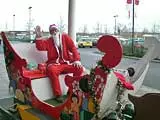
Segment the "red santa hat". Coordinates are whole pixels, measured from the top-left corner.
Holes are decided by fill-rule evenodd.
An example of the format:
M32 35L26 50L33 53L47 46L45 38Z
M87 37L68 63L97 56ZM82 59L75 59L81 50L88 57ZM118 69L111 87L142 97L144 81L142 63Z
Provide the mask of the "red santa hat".
M58 31L58 26L55 24L51 24L49 27L49 31L53 29L57 29Z

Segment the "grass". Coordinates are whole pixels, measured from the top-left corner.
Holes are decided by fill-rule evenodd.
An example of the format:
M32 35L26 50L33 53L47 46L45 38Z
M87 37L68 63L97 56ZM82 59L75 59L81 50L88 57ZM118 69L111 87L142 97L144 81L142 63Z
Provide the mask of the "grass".
M123 46L123 55L126 56L136 57L140 58L144 56L147 50L148 49L142 48L144 47L138 48L134 47L133 49L134 51L132 54L132 46Z

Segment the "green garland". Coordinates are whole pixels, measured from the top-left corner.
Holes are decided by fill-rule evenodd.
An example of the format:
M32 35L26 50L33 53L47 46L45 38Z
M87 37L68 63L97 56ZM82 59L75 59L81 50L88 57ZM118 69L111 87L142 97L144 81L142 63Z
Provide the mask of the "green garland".
M118 93L117 97L117 101L120 101L121 100L121 96L122 96L125 90L125 89L119 79L118 80L117 85Z
M123 107L124 107L122 102L121 99L123 95L125 90L127 89L125 88L124 87L119 79L118 78L117 87L118 91L117 98L117 107L114 112L116 112L119 118L119 119L124 120L124 119L127 120L133 120L133 115L134 111L130 106L132 105L130 104L126 104L125 106L125 110ZM131 108L127 109L126 109L127 105L128 106ZM126 118L129 116L131 118ZM126 113L127 117L125 115Z
M107 71L107 73L110 73L111 71L111 69L110 69L103 64L102 61L98 61L97 63L98 67L102 69L103 71Z
M94 86L95 82L95 70L96 68L93 69L93 67L90 72L90 81L88 82L89 88L89 92L93 100L93 102L95 106L95 113L96 115L95 116L96 120L100 119L99 118L98 113L100 109L100 106L96 97L95 94ZM102 61L98 61L97 63L97 67L98 67L104 71L105 72L109 73L112 71L104 65L103 65Z

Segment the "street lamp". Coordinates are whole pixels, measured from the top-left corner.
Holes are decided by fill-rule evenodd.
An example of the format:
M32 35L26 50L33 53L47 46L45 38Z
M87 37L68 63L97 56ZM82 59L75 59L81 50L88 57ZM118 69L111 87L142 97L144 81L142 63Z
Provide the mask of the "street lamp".
M28 27L29 35L29 39L31 39L31 11L32 7L31 6L27 9L29 9L29 20Z
M116 36L117 30L117 19L118 15L114 15L116 16L113 16L115 20L115 24L114 33Z
M13 14L13 31L15 31L15 14Z
M132 13L132 54L134 54L134 24L135 20L134 17L135 11L134 7L135 1L133 0L132 5L132 10L133 8Z

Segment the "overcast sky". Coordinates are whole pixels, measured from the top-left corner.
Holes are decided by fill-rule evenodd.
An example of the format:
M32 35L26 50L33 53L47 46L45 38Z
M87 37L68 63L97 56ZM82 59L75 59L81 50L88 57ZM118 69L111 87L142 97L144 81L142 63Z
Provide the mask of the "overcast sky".
M33 20L33 24L35 25L39 24L46 31L48 30L48 26L51 24L56 23L60 20L60 15L64 21L65 24L68 24L68 0L4 0L0 0L1 5L0 10L0 30L5 30L7 25L8 30L13 30L13 14L15 14L15 30L24 30L26 29L26 25L29 19L29 11L28 7L32 5L32 9L31 16ZM128 25L132 20L128 18L128 12L126 4L126 0L76 0L76 29L78 32L83 25L87 25L88 27L89 32L91 32L95 26L97 22L98 22L103 25L107 24L108 28L108 30L113 31L114 25L114 15L118 15L117 22L119 23ZM158 0L140 0L140 4L135 8L136 10L136 16L137 16L135 20L136 29L143 29L144 27L150 29L152 28L153 24L157 24L160 23L160 13L159 15L160 9L160 1Z

